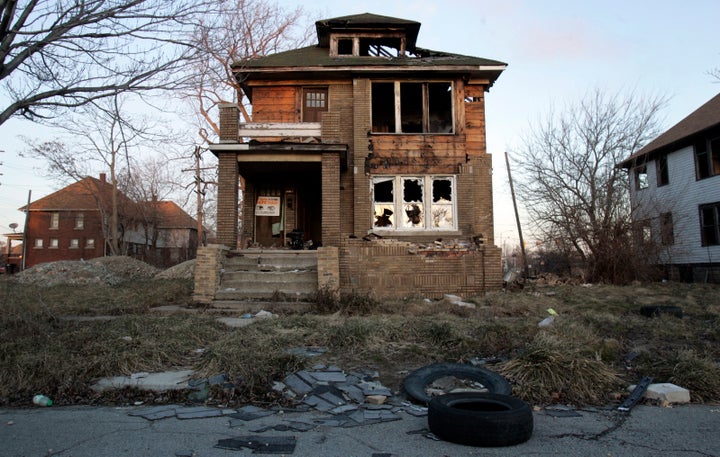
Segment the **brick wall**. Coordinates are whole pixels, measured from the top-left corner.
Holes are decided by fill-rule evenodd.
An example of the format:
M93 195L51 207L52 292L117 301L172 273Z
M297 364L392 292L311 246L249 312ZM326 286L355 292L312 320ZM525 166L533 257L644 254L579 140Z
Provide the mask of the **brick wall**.
M487 291L498 290L502 285L500 249L494 246L449 249L428 247L409 242L390 240L365 241L358 239L349 239L344 241L340 254L341 288L342 293L372 294L375 298L400 298L418 296L433 298L440 298L445 294L455 294L466 297L481 295Z
M340 286L339 247L321 247L317 249L318 269L318 289L338 293Z
M323 245L328 246L339 246L340 242L340 163L338 153L324 153L322 157L322 235Z
M213 244L206 246L198 247L194 272L194 286L193 299L197 302L207 304L211 303L214 298L218 285L219 287L221 276L222 262L224 255L229 249L225 246Z

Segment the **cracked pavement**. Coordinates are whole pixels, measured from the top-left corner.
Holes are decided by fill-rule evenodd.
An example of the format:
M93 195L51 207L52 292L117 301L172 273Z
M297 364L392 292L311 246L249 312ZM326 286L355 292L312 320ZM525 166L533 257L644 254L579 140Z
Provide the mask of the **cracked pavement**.
M569 414L559 414L553 408L534 412L534 433L528 442L508 448L478 448L438 441L428 434L426 418L400 411L399 420L349 427L327 426L327 413L317 411L273 413L242 422L226 416L181 419L176 416L152 421L132 413L144 407L58 407L26 409L0 409L0 441L3 445L2 455L9 457L52 456L67 457L150 456L208 457L253 455L254 449L243 447L232 449L218 447L218 443L233 439L238 442L249 436L263 437L271 443L292 444L292 453L289 447L277 447L284 455L337 457L492 456L548 456L552 455L621 456L720 456L720 406L688 405L667 408L639 405L629 413L599 408L565 410ZM310 427L286 427L293 422L314 425Z

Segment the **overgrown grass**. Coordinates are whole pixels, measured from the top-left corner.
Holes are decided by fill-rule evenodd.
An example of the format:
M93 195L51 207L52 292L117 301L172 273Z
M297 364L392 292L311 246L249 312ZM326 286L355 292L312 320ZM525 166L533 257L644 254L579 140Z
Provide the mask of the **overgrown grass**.
M673 382L690 389L693 401L720 402L720 287L704 285L656 284L621 287L603 286L529 287L522 291L468 298L478 306L474 309L419 298L402 301L379 301L369 296L320 296L312 312L291 312L241 328L230 328L216 322L216 314L200 308L191 313L164 315L149 311L152 307L168 304L189 304L192 284L182 280L136 282L123 286L47 287L43 289L2 280L0 284L0 404L27 405L35 392L47 393L60 404L96 402L97 397L88 387L99 377L193 367L201 377L225 373L236 388L231 392L214 393L225 401L277 401L269 386L291 372L313 363L333 363L346 369L373 368L380 372L383 383L397 390L408 371L436 361L467 362L476 357L499 357L507 361L493 367L512 380L515 394L533 403L603 404L611 401L610 396L645 376L653 376L656 382ZM680 305L686 315L681 319L671 316L648 318L637 313L640 306L654 303ZM287 350L307 346L328 348L322 357L307 360ZM538 322L548 316L547 309L552 307L559 314L552 326L539 329ZM102 315L104 320L87 320Z

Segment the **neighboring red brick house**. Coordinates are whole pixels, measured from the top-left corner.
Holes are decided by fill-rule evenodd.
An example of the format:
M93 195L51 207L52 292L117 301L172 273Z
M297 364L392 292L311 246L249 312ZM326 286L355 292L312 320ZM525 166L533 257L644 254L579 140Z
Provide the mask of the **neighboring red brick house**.
M19 211L28 211L24 235L27 245L25 249L25 268L50 261L90 259L110 254L108 247L112 192L112 185L105 180L105 175L101 173L100 178L86 177L24 207ZM142 217L146 213L122 193L118 191L119 235L122 253L163 266L180 262L194 257L197 246L197 223L172 202L151 202L144 204L153 208L153 220L149 221ZM184 240L180 240L179 231L184 231Z
M378 297L441 296L445 293L473 295L501 287L500 249L493 244L492 161L486 150L484 96L507 65L503 62L423 49L416 46L420 22L368 14L317 21L317 45L237 63L234 67L235 76L252 104L252 122L240 124L238 107L230 104L220 107L220 142L209 147L219 160L217 234L219 245L209 247L197 257L195 298L199 301L216 301L222 278L216 271L228 272L225 258L252 254L237 248L262 249L264 260L273 248L287 248L296 237L318 249L318 286L346 293L373 294ZM238 182L242 176L245 186L242 203L238 197Z

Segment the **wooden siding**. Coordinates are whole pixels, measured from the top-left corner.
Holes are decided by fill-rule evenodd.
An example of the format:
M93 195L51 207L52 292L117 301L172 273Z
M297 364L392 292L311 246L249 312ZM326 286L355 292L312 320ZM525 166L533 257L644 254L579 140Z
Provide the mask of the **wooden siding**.
M664 263L678 264L720 262L720 246L701 246L701 230L699 216L699 205L720 201L720 175L696 181L694 153L693 147L689 146L668 154L667 160L669 183L664 186L657 187L657 160L647 162L648 188L636 190L634 169L630 170L631 198L634 221L650 220L653 235L660 236L660 214L672 212L673 224L674 244L662 253Z
M252 118L254 123L266 123L270 122L279 123L291 123L300 122L300 112L298 100L298 88L291 86L278 86L276 87L257 87L253 89L253 101Z
M380 135L376 134L371 137L372 151L372 156L367 159L366 167L371 173L392 174L455 174L459 172L460 165L466 162L465 139L462 135Z

